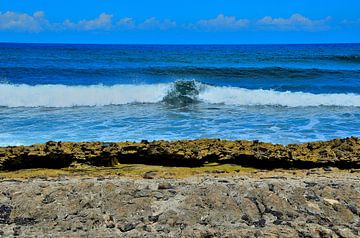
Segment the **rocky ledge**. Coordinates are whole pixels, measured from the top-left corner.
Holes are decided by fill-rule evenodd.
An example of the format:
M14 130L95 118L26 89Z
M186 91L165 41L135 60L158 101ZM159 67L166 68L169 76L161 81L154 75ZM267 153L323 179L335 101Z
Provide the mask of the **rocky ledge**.
M153 141L108 143L102 142L52 142L30 146L0 147L0 237L185 237L360 237L360 138L351 138L284 146L254 141L230 141L211 139L172 141ZM133 171L142 176L132 177Z
M283 175L266 173L249 176L231 176L218 178L209 176L195 177L184 179L166 179L137 180L120 177L96 178L39 178L22 181L14 180L0 181L1 190L0 197L0 237L175 237L350 237L360 237L360 179L358 174L310 174L306 176Z
M352 168L356 169L360 167L360 138L351 137L343 139L336 139L324 142L315 142L300 144L293 144L286 146L255 141L230 141L215 139L183 140L177 141L143 141L139 143L133 142L106 143L102 142L81 142L77 143L67 142L51 142L28 146L0 147L0 170L14 170L28 168L63 168L68 167L73 163L97 166L109 166L117 164L142 164L172 166L184 166L193 167L200 166L206 163L235 164L247 167L262 168L310 168L331 166L343 169Z

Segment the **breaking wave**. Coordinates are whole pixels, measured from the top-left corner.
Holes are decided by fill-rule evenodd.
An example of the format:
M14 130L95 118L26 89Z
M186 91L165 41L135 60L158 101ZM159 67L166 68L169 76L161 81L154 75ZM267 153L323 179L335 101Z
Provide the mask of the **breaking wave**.
M168 87L166 84L149 85L122 85L106 86L102 85L82 86L50 85L40 85L34 86L24 85L0 84L0 106L15 107L62 107L85 106L95 106L116 105L132 103L155 103L161 101L166 94Z
M7 84L0 84L0 106L7 107L59 107L92 106L118 105L134 103L165 103L173 105L183 105L201 102L217 104L240 105L249 106L262 105L296 107L319 106L349 106L360 107L360 95L356 94L316 94L301 92L283 92L271 90L255 89L249 89L234 87L223 87L204 84L196 81L178 81L168 84L147 84L133 85L129 84L108 86L101 85L81 86L51 85L40 85L32 86L23 84L19 85Z

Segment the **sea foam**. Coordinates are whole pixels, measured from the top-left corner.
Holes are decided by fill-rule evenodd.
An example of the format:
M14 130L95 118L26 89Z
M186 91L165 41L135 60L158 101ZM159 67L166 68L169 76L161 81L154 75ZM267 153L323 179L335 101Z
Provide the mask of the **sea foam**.
M132 85L128 84L108 86L101 85L81 86L51 85L35 85L37 86L24 85L0 84L0 106L11 107L59 107L92 106L118 105L134 103L158 103L162 102L167 103L176 104L177 99L182 103L195 103L202 102L216 104L241 105L245 106L262 105L296 107L319 106L351 106L360 107L360 95L354 94L315 94L303 92L292 92L288 91L284 92L269 90L258 89L252 90L243 88L207 85L194 81L178 81L174 83L165 84L148 84Z
M199 96L200 100L210 103L222 103L230 105L268 105L281 106L296 107L319 106L351 106L360 107L360 95L352 94L316 94L301 92L291 92L289 91L283 92L271 90L264 90L260 89L252 90L242 88L228 87L216 87L208 86Z
M155 103L161 101L166 94L169 86L165 84L147 85L122 85L106 86L102 85L80 86L52 85L42 85L32 86L21 84L23 85L0 84L0 106L15 107L62 107L85 106L94 106L117 105L133 103Z

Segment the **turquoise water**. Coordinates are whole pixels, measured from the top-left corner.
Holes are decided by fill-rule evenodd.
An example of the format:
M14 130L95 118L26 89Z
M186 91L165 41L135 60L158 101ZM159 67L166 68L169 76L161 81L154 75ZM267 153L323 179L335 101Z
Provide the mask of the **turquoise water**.
M282 144L331 139L337 137L360 136L360 44L314 45L205 45L201 46L153 45L55 45L29 44L0 44L0 145L12 145L41 143L49 140L64 141L130 141L168 139L194 139L204 137L227 139L255 139Z

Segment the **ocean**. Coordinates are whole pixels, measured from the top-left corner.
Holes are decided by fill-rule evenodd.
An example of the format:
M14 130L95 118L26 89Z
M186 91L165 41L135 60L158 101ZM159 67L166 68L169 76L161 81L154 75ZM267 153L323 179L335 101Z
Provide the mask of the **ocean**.
M288 45L81 45L59 44L19 44L1 43L0 48L0 146L23 145L53 141L127 141L214 138L237 140L243 139L285 144L324 140L340 137L360 136L360 44Z

